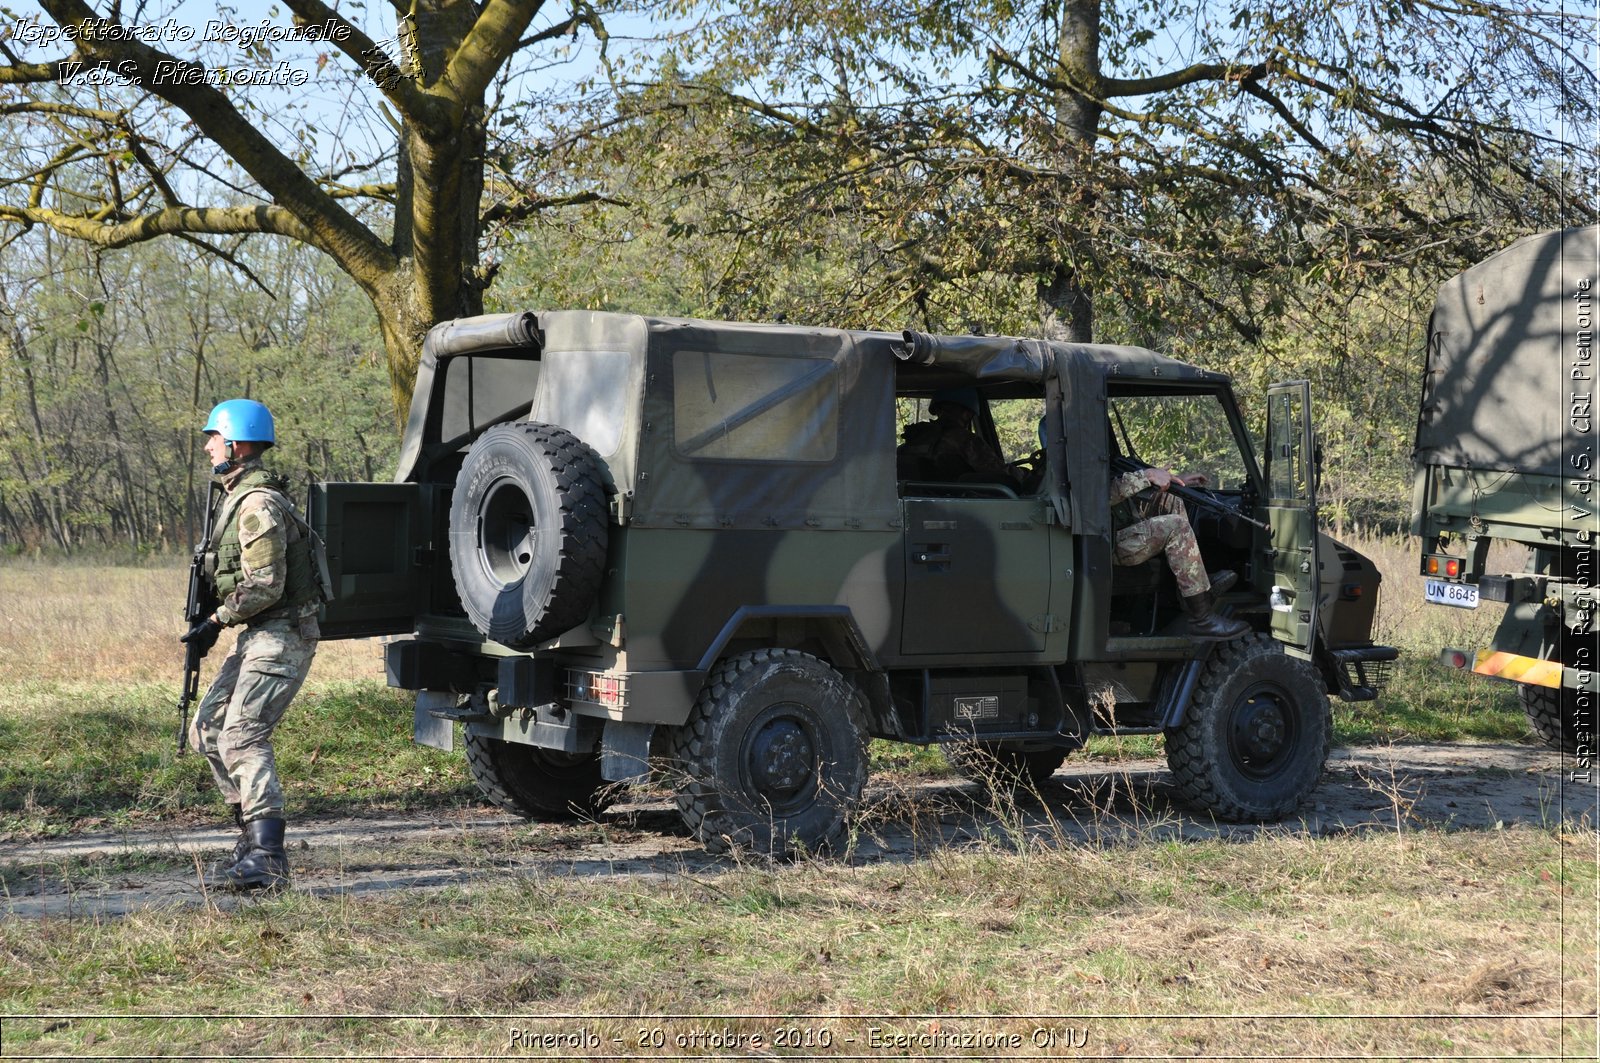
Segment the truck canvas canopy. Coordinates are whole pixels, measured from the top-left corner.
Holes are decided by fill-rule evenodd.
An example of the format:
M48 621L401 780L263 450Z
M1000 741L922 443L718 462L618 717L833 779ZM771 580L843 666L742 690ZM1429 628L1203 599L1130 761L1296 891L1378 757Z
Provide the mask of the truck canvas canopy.
M1556 476L1572 475L1576 470L1562 463L1577 436L1591 434L1596 371L1593 355L1593 321L1600 225L1537 235L1521 240L1442 285L1429 327L1427 362L1415 442L1415 464L1483 468Z

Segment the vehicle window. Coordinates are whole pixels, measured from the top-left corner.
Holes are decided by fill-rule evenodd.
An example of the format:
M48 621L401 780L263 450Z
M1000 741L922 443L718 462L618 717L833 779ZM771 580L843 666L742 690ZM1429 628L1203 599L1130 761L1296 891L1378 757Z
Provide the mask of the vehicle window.
M1268 424L1272 437L1264 451L1267 456L1266 469L1269 496L1275 499L1302 499L1310 496L1304 449L1305 417L1300 395L1292 393L1275 393L1270 400L1273 404Z
M837 450L838 382L832 360L685 350L673 354L674 441L677 452L689 458L758 461L820 462L832 460Z
M1220 399L1215 394L1178 394L1146 396L1112 396L1109 406L1119 449L1150 465L1169 468L1176 472L1205 474L1211 487L1226 490L1243 489L1248 482L1245 462Z
M1009 462L1027 457L1040 447L1038 425L1045 412L1044 399L1040 397L1023 399L990 399L989 405L1004 459ZM899 397L896 401L896 439L904 439L904 428L910 424L933 420L929 411L930 399Z
M1044 399L1039 398L990 400L990 408L1005 461L1010 462L1025 458L1040 448L1039 423L1045 412Z
M440 441L448 441L507 419L531 406L540 370L540 362L526 357L498 357L477 355L448 358L441 363L444 377L441 399Z

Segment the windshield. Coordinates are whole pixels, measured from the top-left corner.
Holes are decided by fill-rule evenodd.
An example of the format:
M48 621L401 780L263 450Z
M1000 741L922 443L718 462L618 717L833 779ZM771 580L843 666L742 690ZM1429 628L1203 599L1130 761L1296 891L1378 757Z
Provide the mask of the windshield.
M1109 406L1117 450L1148 465L1167 468L1179 473L1201 473L1207 477L1207 486L1222 490L1242 490L1249 485L1247 466L1221 398L1214 393L1111 396Z

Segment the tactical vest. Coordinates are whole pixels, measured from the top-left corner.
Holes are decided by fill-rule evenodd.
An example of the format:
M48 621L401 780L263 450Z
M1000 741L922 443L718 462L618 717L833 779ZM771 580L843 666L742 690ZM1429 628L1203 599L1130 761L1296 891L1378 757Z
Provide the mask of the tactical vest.
M286 578L282 599L265 612L273 615L303 606L317 604L326 599L316 577L312 541L284 491L287 482L260 469L246 474L223 499L219 516L224 523L213 548L216 560L213 579L218 598L225 600L243 576L242 553L237 515L239 507L247 495L263 491L274 495L286 517ZM298 532L297 539L290 532Z

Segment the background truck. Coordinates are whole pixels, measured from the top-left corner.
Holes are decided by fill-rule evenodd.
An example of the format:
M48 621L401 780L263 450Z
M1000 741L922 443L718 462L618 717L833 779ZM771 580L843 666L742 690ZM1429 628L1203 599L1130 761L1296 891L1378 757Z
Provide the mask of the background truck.
M448 749L460 724L473 777L492 801L531 818L598 810L621 782L661 771L690 829L710 847L813 848L835 842L863 792L869 738L958 746L958 767L982 756L1013 775L1043 779L1091 734L1164 734L1179 796L1224 819L1272 819L1291 813L1318 781L1330 741L1328 694L1371 699L1396 651L1370 642L1380 574L1366 559L1317 531L1309 385L1294 381L1271 390L1265 465L1258 461L1226 377L1137 348L685 320L590 312L530 312L466 319L437 326L427 338L395 482L316 484L311 515L326 541L337 599L325 609L324 638L403 634L385 648L389 684L416 692L416 739ZM1208 473L1212 487L1189 512L1210 564L1242 574L1220 607L1250 622L1249 634L1220 645L1190 639L1172 576L1159 556L1140 567L1113 566L1109 487L1113 449L1123 458ZM955 387L977 392L977 432L1013 462L1006 482L907 480L897 468L897 433L935 396Z
M1427 601L1445 608L1501 608L1503 615L1489 647L1444 650L1445 664L1514 681L1531 727L1550 745L1575 754L1592 755L1600 677L1600 642L1595 613L1600 588L1596 472L1600 457L1594 336L1599 226L1539 234L1522 240L1442 285L1431 320L1415 441L1412 532L1422 539L1421 565ZM1494 539L1526 546L1526 563L1517 573L1488 573L1489 548Z

